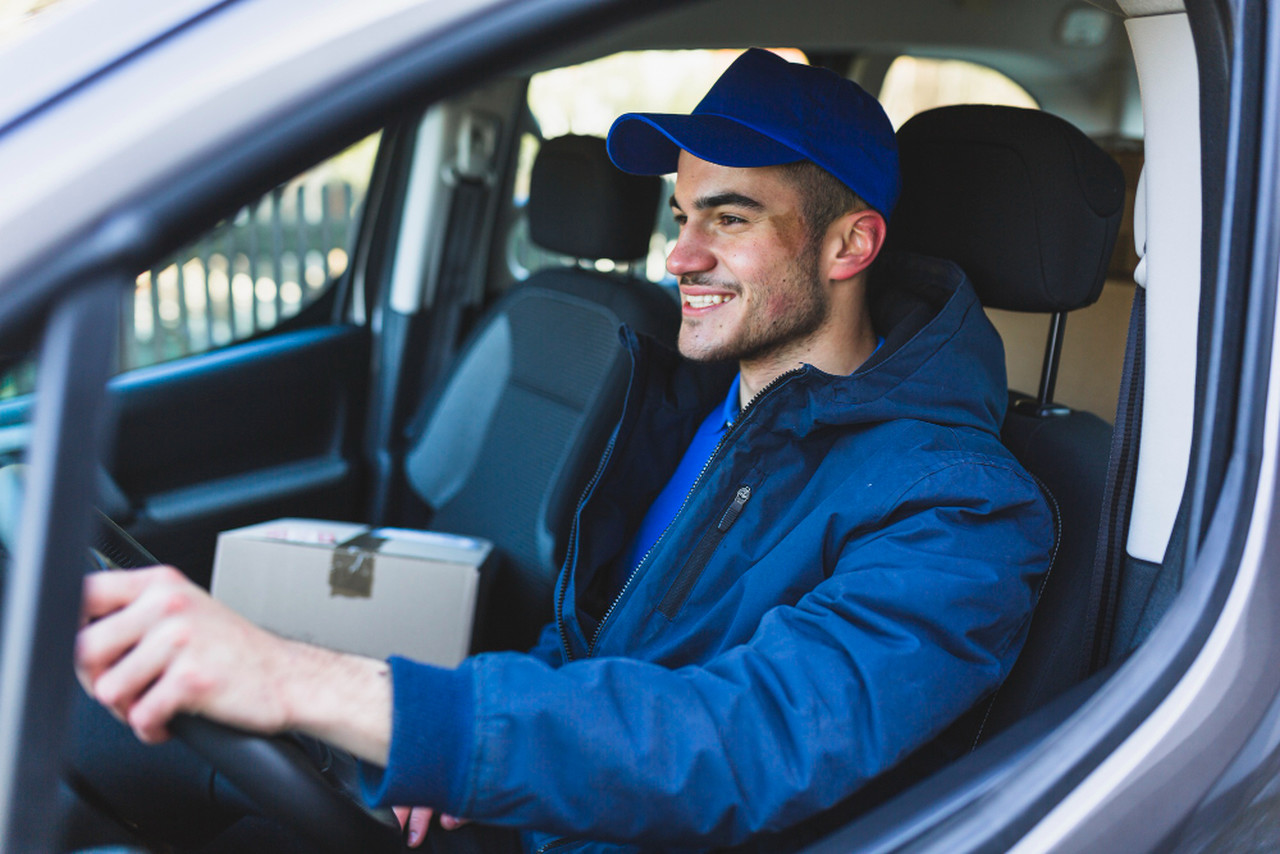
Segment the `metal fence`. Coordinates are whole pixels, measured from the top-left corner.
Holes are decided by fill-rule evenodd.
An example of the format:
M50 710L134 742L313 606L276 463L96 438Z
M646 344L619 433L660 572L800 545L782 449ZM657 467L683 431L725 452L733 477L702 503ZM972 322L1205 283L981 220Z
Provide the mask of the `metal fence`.
M300 180L279 187L252 206L245 207L198 240L138 277L136 287L123 312L121 369L128 369L176 358L249 338L298 313L322 294L328 284L347 269L349 238L364 191L347 181L312 182Z
M288 319L322 296L331 282L347 270L358 212L364 203L381 137L377 132L283 184L218 225L197 240L137 277L133 290L123 296L120 370L126 370L201 352L249 338ZM36 371L34 354L6 351L0 346L0 401L32 393Z

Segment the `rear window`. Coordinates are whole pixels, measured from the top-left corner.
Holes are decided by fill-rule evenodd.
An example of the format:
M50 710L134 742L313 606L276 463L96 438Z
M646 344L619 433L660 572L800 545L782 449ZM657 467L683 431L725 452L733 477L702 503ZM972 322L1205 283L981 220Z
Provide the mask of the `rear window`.
M932 108L957 104L989 104L1038 109L1040 105L1023 87L999 71L976 63L960 60L927 58L902 55L894 60L887 71L878 97L895 128L899 127L914 115Z
M688 113L726 68L742 54L742 50L627 51L587 63L541 72L530 79L527 104L540 133L522 136L512 202L519 209L527 202L530 173L541 140L569 134L605 136L617 115L632 111ZM655 215L655 228L647 256L635 264L618 264L608 259L589 259L601 272L627 271L654 282L671 283L664 262L677 234L666 201L673 187L665 188ZM520 280L547 266L578 264L580 260L556 255L531 243L525 218L518 217L507 241L507 257L510 273ZM784 48L773 51L791 61L808 62L802 51Z

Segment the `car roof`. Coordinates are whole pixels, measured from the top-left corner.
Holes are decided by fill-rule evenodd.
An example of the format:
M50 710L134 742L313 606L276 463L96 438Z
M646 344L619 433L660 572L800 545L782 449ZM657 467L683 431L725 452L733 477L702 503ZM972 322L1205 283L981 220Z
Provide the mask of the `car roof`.
M898 0L892 3L851 0L796 0L782 4L768 0L712 0L689 4L581 42L553 58L554 65L637 47L668 48L743 47L751 45L801 48L812 54L906 53L970 59L997 68L1029 88L1073 78L1084 79L1128 61L1128 47L1119 20L1097 9L1083 7L1092 16L1115 23L1104 26L1099 43L1066 43L1061 36L1063 15L1082 8L1075 0L1030 0L1026 2L995 2L991 0Z
M225 4L226 0L175 0L160 3L149 0L86 0L51 7L14 34L12 41L0 51L0 78L7 81L0 93L0 128L20 121L126 59L139 50L164 38L217 6Z
M358 4L340 0L240 0L209 4L199 13L199 0L189 0L187 24L199 17L199 26L182 25L182 15L157 15L133 33L144 40L130 51L123 40L72 69L24 85L22 93L4 101L10 112L0 113L0 172L7 176L5 193L0 195L0 223L8 250L0 256L0 297L32 271L45 269L67 248L107 229L154 228L156 223L120 221L118 215L138 200L173 191L197 169L214 168L220 158L265 144L275 130L381 62L432 41L464 15L520 5L512 0L367 0ZM2 55L0 74L15 79L13 63L65 38L74 45L104 8L132 8L132 4L164 6L153 0L101 0L83 7L75 6ZM259 160L271 160L274 152L259 152Z

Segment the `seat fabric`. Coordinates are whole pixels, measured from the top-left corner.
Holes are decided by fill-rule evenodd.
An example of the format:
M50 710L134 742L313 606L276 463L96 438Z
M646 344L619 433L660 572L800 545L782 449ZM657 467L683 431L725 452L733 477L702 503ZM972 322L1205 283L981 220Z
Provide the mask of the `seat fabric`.
M1018 311L1067 312L1093 303L1102 289L1122 215L1125 177L1117 163L1085 135L1061 119L1039 111L990 106L966 105L935 109L914 117L898 131L904 191L890 227L891 249L915 251L955 260L968 273L984 305ZM975 715L978 738L989 736L1046 703L1088 675L1093 639L1084 637L1093 603L1092 572L1110 449L1111 426L1094 414L1058 407L1054 414L1023 413L1011 406L1001 431L1005 444L1042 485L1056 507L1060 532L1055 560L1043 584L1022 654L1001 689Z
M494 543L500 560L478 612L476 649L528 647L551 612L551 596L572 509L603 448L621 405L629 365L617 332L623 323L674 345L679 323L679 306L667 290L646 281L579 268L559 268L538 272L504 296L482 317L449 372L411 428L403 473L420 505L407 521L446 531L482 537ZM608 162L602 139L564 136L544 143L534 170L529 209L531 231L546 248L598 258L647 249L661 188L660 178L625 175ZM617 210L648 212L618 219Z

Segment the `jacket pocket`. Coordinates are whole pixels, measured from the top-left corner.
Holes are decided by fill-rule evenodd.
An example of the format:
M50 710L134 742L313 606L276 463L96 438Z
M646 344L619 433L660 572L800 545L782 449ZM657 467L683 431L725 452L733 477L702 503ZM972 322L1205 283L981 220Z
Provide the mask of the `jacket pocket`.
M737 520L753 493L753 489L749 484L740 486L714 526L705 532L658 606L659 612L669 620L673 619L683 605L715 550L725 535Z

